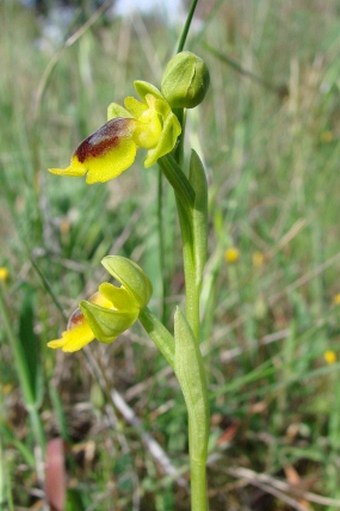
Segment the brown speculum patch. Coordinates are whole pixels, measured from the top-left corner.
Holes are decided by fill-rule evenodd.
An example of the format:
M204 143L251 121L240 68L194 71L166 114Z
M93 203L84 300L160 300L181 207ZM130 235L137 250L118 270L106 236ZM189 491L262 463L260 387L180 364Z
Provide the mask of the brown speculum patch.
M90 157L97 157L106 153L106 152L119 144L120 139L127 136L129 132L128 127L132 120L127 118L116 118L110 120L95 132L85 139L81 143L76 150L75 154L80 162L82 163Z

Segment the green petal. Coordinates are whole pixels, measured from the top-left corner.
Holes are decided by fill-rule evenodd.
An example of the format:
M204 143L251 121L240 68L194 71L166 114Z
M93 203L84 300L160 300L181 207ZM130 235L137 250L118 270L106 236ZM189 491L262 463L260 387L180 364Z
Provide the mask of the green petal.
M139 101L135 98L131 96L125 97L124 104L126 108L134 118L138 119L148 108L146 104Z
M167 154L171 152L175 146L178 138L182 131L181 126L177 118L174 113L170 111L164 120L163 128L157 145L154 149L150 149L147 153L147 156L144 162L145 169L151 166L156 163L158 159Z
M130 118L132 117L129 111L125 108L122 106L116 103L112 103L108 106L107 111L107 120L110 120L114 118Z
M107 282L103 282L99 287L99 292L108 300L109 300L115 310L122 311L127 311L138 306L136 302L126 290L123 286L119 287Z

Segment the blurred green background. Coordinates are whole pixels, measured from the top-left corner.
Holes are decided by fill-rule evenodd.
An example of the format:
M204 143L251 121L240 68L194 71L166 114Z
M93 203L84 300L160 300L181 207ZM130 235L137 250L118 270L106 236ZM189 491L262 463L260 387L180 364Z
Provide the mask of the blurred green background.
M69 11L50 1L44 15L13 0L0 0L0 105L1 127L0 150L1 279L0 370L1 409L0 508L5 510L44 509L43 469L35 448L58 436L66 440L67 510L130 510L167 511L188 509L186 413L175 379L138 325L110 346L93 343L86 351L71 355L49 351L45 342L60 335L79 300L92 294L106 275L99 262L109 252L130 257L143 266L155 286L151 306L171 325L173 308L183 297L183 279L172 193L165 189L166 232L166 273L162 275L159 262L157 202L158 168L144 170L141 157L129 171L110 183L87 186L83 179L62 178L48 174L47 167L65 166L78 142L105 122L107 105L134 93L132 80L143 79L158 85L167 60L173 55L184 21L180 16L168 24L154 12L118 17L113 11L84 1ZM209 256L202 295L203 348L210 380L211 430L209 473L211 510L340 510L340 382L339 375L340 307L339 146L340 124L340 6L336 0L200 1L186 47L204 58L210 70L211 86L203 105L188 113L187 148L193 147L204 157L210 188ZM161 303L164 285L169 293L165 306Z

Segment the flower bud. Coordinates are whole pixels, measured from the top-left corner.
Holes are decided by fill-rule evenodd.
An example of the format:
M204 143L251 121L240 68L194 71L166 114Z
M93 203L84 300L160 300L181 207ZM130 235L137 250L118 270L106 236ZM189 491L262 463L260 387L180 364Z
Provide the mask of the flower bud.
M121 256L111 255L103 258L102 263L104 267L125 289L133 298L140 309L143 307L149 302L152 292L152 286L150 280L143 271L137 264L130 260Z
M172 108L193 108L202 102L209 86L210 79L208 69L204 61L196 55L188 51L184 51L173 57L168 63L163 76L161 84L161 92Z

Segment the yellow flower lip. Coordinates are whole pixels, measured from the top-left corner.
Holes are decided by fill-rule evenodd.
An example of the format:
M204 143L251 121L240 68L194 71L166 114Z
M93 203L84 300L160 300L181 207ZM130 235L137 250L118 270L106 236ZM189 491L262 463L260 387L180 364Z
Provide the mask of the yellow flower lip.
M62 333L61 338L52 340L47 343L47 347L54 349L61 349L65 352L74 352L81 349L95 339L95 335L84 315L80 308L76 308L69 318L66 330ZM101 293L97 292L89 298L91 303L100 305L108 309L111 305L110 301L105 298Z
M50 168L48 172L58 175L65 175L77 177L82 176L86 174L86 183L91 184L97 182L104 182L116 177L133 164L136 153L136 147L132 138L135 128L136 120L129 118L122 118L118 117L110 120L84 140L83 140L74 153L69 166L65 168Z

